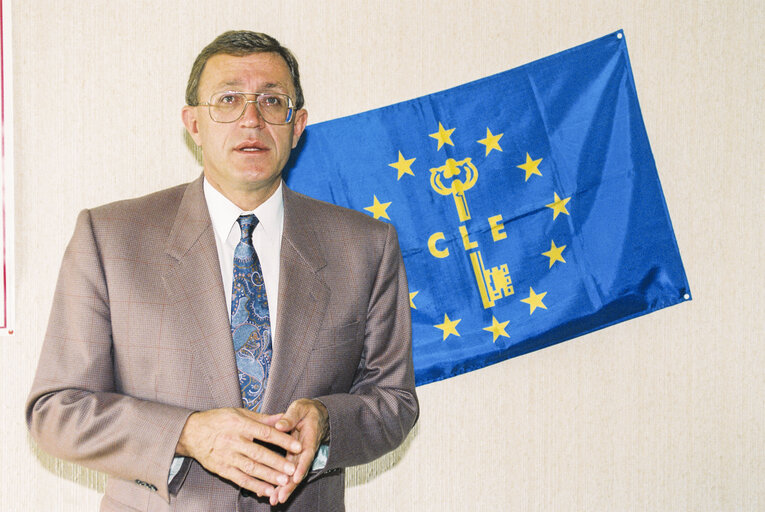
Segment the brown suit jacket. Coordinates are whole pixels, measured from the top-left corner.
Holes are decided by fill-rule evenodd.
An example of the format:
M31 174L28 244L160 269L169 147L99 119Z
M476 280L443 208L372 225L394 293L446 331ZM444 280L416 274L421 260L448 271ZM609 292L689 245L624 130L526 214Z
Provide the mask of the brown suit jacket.
M271 510L266 501L238 491L237 487L205 470L190 458L168 486L167 477L177 441L188 414L198 410L241 405L236 365L213 231L199 178L194 182L139 198L82 211L62 264L45 341L26 411L30 431L41 447L51 454L111 474L100 509L111 511L186 511ZM403 263L394 228L362 214L317 201L283 187L285 216L281 252L278 323L272 365L262 410L267 413L282 412L297 397L319 398L329 411L331 437L328 464L298 488L282 511L344 510L344 467L371 461L400 444L416 420L418 407L414 386L408 291Z

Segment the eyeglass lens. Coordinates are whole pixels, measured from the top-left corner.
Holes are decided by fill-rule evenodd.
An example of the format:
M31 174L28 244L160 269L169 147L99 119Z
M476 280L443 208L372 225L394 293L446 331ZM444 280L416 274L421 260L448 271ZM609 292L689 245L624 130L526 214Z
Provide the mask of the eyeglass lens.
M210 114L214 121L221 122L232 122L238 120L243 114L248 103L254 102L261 117L270 124L284 124L289 123L292 111L288 96L280 94L261 93L256 95L254 100L249 100L244 93L228 92L213 95L210 101Z

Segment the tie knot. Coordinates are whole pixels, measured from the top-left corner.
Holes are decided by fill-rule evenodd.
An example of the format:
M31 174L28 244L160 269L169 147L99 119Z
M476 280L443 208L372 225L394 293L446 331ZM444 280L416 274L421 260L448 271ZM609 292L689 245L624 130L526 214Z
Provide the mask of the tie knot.
M239 224L241 231L241 241L248 241L251 239L252 233L257 225L258 221L257 217L253 214L249 214L240 216L237 220Z

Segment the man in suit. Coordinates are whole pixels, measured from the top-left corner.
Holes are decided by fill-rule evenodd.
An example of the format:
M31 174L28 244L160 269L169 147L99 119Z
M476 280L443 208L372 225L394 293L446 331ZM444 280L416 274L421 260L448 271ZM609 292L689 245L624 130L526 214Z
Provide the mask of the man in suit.
M291 53L268 35L242 31L223 33L200 53L191 71L182 118L191 138L203 149L203 176L189 184L81 212L62 264L47 332L26 413L30 432L45 451L111 475L100 509L154 511L282 510L301 511L343 510L344 467L371 461L402 443L418 416L411 355L411 333L407 282L394 227L290 191L280 175L307 123L297 65Z

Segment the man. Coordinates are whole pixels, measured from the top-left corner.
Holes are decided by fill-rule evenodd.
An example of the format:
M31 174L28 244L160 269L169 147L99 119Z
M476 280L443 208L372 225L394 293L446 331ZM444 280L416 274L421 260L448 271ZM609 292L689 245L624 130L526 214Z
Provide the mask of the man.
M203 149L203 176L190 184L81 212L62 265L46 337L26 409L31 434L45 451L111 475L100 509L153 511L268 510L312 511L343 510L344 467L367 462L400 445L418 415L411 356L410 316L406 278L394 228L364 215L307 198L286 188L280 176L307 123L297 64L291 53L268 35L249 32L225 32L203 50L192 67L182 119L191 137Z

